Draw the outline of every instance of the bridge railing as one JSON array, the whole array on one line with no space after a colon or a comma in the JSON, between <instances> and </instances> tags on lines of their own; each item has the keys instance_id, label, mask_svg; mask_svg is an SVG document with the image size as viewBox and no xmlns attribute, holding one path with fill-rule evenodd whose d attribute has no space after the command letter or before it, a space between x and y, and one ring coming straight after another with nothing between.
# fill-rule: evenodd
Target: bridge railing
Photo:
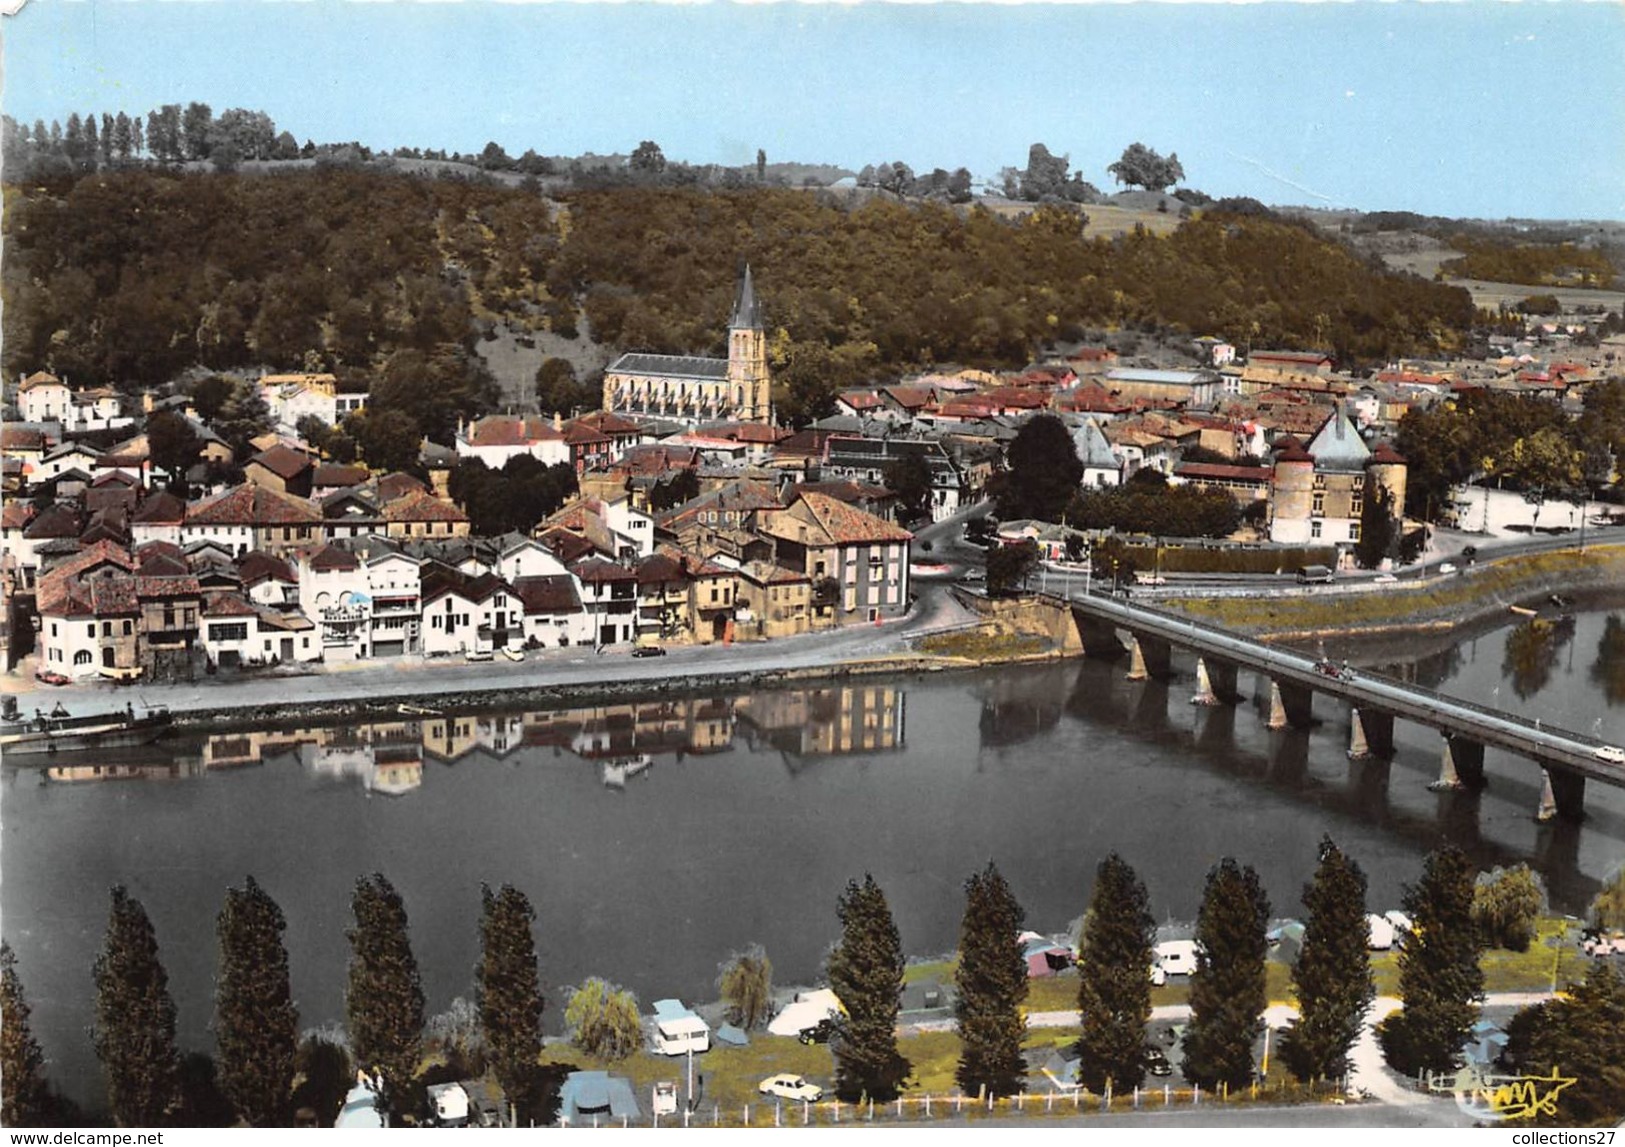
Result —
<instances>
[{"instance_id":1,"label":"bridge railing","mask_svg":"<svg viewBox=\"0 0 1625 1147\"><path fill-rule=\"evenodd\" d=\"M1204 635L1215 643L1267 663L1300 663L1293 667L1313 671L1316 660L1304 655L1263 645L1223 628L1180 614L1154 607L1091 594L1085 601L1108 606L1108 612L1130 617L1137 613L1150 616L1173 628ZM1543 739L1565 740L1594 749L1610 743L1594 736L1542 723L1520 715L1512 714L1363 668L1358 676L1416 695L1418 700L1471 712L1503 724L1518 727ZM1063 600L1075 603L1081 595Z\"/></svg>"}]
</instances>

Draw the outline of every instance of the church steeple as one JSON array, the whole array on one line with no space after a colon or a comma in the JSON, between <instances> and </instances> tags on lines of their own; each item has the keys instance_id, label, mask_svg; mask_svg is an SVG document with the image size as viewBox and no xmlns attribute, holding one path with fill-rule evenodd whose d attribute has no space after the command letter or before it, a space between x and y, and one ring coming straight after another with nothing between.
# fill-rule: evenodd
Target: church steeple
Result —
<instances>
[{"instance_id":1,"label":"church steeple","mask_svg":"<svg viewBox=\"0 0 1625 1147\"><path fill-rule=\"evenodd\" d=\"M739 287L729 325L730 330L763 330L760 305L755 294L751 269L747 262Z\"/></svg>"}]
</instances>

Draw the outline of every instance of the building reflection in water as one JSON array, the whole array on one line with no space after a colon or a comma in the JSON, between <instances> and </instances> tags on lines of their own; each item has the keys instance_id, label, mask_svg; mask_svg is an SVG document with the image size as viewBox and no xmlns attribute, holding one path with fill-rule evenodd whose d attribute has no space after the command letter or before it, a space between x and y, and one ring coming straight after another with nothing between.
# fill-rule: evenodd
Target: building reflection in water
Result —
<instances>
[{"instance_id":1,"label":"building reflection in water","mask_svg":"<svg viewBox=\"0 0 1625 1147\"><path fill-rule=\"evenodd\" d=\"M358 785L367 792L400 797L423 786L425 759L453 767L475 753L487 759L510 759L520 750L552 750L554 756L575 758L596 768L605 787L623 791L629 780L648 773L658 761L727 752L740 734L752 748L765 744L779 750L790 763L823 756L891 751L904 745L905 694L897 685L880 684L761 692L746 697L653 699L608 705L513 713L442 713L416 707L397 721L238 731L126 750L128 761L58 764L46 769L47 781L71 783L120 779L175 779L255 766L292 756L312 775Z\"/></svg>"}]
</instances>

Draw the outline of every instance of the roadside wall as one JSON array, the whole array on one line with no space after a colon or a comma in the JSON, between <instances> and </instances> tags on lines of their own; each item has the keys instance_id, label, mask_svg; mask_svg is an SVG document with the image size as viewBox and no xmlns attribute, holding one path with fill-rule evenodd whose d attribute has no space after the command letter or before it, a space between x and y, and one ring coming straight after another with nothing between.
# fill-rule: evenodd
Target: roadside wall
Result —
<instances>
[{"instance_id":1,"label":"roadside wall","mask_svg":"<svg viewBox=\"0 0 1625 1147\"><path fill-rule=\"evenodd\" d=\"M1057 652L1064 656L1081 656L1085 649L1070 609L1056 602L1034 597L990 598L955 587L950 591L962 606L978 615L994 632L1040 636L1050 641Z\"/></svg>"}]
</instances>

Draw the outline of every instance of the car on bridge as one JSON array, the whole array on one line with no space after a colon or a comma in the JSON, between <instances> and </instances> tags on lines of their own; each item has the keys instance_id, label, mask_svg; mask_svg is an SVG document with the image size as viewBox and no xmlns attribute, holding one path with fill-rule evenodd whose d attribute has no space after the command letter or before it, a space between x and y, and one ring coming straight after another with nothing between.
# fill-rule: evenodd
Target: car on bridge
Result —
<instances>
[{"instance_id":1,"label":"car on bridge","mask_svg":"<svg viewBox=\"0 0 1625 1147\"><path fill-rule=\"evenodd\" d=\"M1597 759L1609 763L1625 765L1625 748L1609 745L1596 747L1594 754Z\"/></svg>"}]
</instances>

